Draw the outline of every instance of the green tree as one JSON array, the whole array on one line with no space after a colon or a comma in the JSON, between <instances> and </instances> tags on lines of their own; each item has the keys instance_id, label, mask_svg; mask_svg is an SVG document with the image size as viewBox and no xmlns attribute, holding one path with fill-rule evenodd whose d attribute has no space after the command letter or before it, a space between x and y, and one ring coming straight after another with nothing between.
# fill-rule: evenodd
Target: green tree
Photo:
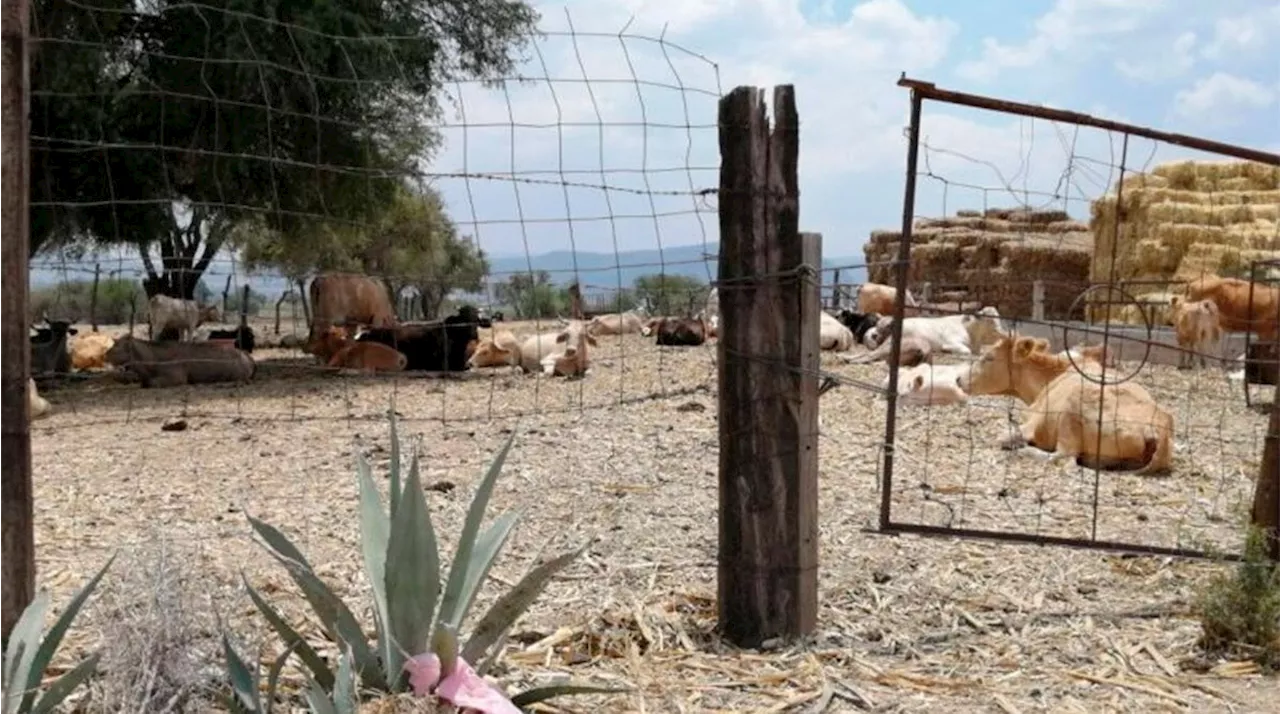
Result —
<instances>
[{"instance_id":1,"label":"green tree","mask_svg":"<svg viewBox=\"0 0 1280 714\"><path fill-rule=\"evenodd\" d=\"M160 0L141 6L127 0L104 0L87 5L34 0L32 23L47 40L33 45L31 71L32 250L78 242L136 244L146 267L145 290L189 298L217 252L245 221L265 226L273 236L316 236L318 222L335 231L371 223L396 201L400 180L439 144L433 126L439 118L446 87L466 78L508 75L533 32L538 14L522 0L439 0L427 3L371 3L360 0L213 0L197 4Z\"/></svg>"},{"instance_id":2,"label":"green tree","mask_svg":"<svg viewBox=\"0 0 1280 714\"><path fill-rule=\"evenodd\" d=\"M704 303L709 292L709 288L706 284L691 276L662 274L643 275L634 281L634 293L638 302L646 306L654 315L690 315L699 311Z\"/></svg>"},{"instance_id":3,"label":"green tree","mask_svg":"<svg viewBox=\"0 0 1280 714\"><path fill-rule=\"evenodd\" d=\"M570 301L567 289L553 284L549 273L545 270L532 273L518 273L510 276L507 281L495 285L495 297L499 303L510 306L518 319L550 318L565 315L569 310Z\"/></svg>"}]
</instances>

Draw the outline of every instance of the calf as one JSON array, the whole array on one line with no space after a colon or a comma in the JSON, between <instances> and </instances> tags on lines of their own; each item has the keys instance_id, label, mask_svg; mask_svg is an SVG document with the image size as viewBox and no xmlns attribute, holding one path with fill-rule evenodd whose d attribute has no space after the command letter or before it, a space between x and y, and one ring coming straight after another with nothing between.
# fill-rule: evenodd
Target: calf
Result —
<instances>
[{"instance_id":1,"label":"calf","mask_svg":"<svg viewBox=\"0 0 1280 714\"><path fill-rule=\"evenodd\" d=\"M1223 278L1212 274L1192 281L1185 286L1186 300L1193 302L1208 299L1218 307L1221 329L1230 332L1255 332L1261 342L1272 342L1280 331L1280 286L1271 286L1236 278ZM1252 287L1252 304L1250 299Z\"/></svg>"},{"instance_id":2,"label":"calf","mask_svg":"<svg viewBox=\"0 0 1280 714\"><path fill-rule=\"evenodd\" d=\"M151 336L157 341L176 335L177 340L184 341L189 339L197 327L206 322L218 322L220 318L218 308L212 305L203 305L193 300L180 299L156 293L149 300L149 324Z\"/></svg>"},{"instance_id":3,"label":"calf","mask_svg":"<svg viewBox=\"0 0 1280 714\"><path fill-rule=\"evenodd\" d=\"M572 322L560 331L530 336L520 347L521 368L526 373L540 371L547 376L584 376L589 366L588 346L597 346L596 340L582 322Z\"/></svg>"},{"instance_id":4,"label":"calf","mask_svg":"<svg viewBox=\"0 0 1280 714\"><path fill-rule=\"evenodd\" d=\"M704 344L707 338L707 327L704 321L698 318L660 318L655 326L656 336L655 341L657 345L672 346L698 346Z\"/></svg>"},{"instance_id":5,"label":"calf","mask_svg":"<svg viewBox=\"0 0 1280 714\"><path fill-rule=\"evenodd\" d=\"M246 325L242 325L233 330L211 330L208 336L208 340L232 340L236 348L250 354L254 351L256 340L255 334L251 328Z\"/></svg>"},{"instance_id":6,"label":"calf","mask_svg":"<svg viewBox=\"0 0 1280 714\"><path fill-rule=\"evenodd\" d=\"M78 371L86 371L92 369L103 369L105 365L105 355L114 343L114 338L108 335L100 333L88 333L77 338L71 345L71 366Z\"/></svg>"},{"instance_id":7,"label":"calf","mask_svg":"<svg viewBox=\"0 0 1280 714\"><path fill-rule=\"evenodd\" d=\"M29 337L30 349L30 374L66 374L70 372L72 363L67 347L69 335L76 335L79 330L70 327L71 323L66 321L45 319L48 327L38 328L35 335Z\"/></svg>"},{"instance_id":8,"label":"calf","mask_svg":"<svg viewBox=\"0 0 1280 714\"><path fill-rule=\"evenodd\" d=\"M1178 369L1190 369L1197 357L1202 369L1206 367L1206 353L1212 348L1217 356L1221 358L1223 334L1218 306L1211 300L1188 301L1176 295L1171 298L1169 321L1175 328L1177 342L1180 347Z\"/></svg>"},{"instance_id":9,"label":"calf","mask_svg":"<svg viewBox=\"0 0 1280 714\"><path fill-rule=\"evenodd\" d=\"M847 351L851 348L854 342L854 335L852 331L829 313L822 311L820 315L820 349L824 350Z\"/></svg>"},{"instance_id":10,"label":"calf","mask_svg":"<svg viewBox=\"0 0 1280 714\"><path fill-rule=\"evenodd\" d=\"M328 361L327 366L334 368L343 368L373 371L403 371L407 364L407 357L392 347L376 342L351 341L343 347Z\"/></svg>"},{"instance_id":11,"label":"calf","mask_svg":"<svg viewBox=\"0 0 1280 714\"><path fill-rule=\"evenodd\" d=\"M841 309L836 318L853 333L855 341L864 345L869 349L873 349L879 345L868 343L865 339L869 331L877 325L881 318L881 314L873 312L865 314L846 309Z\"/></svg>"},{"instance_id":12,"label":"calf","mask_svg":"<svg viewBox=\"0 0 1280 714\"><path fill-rule=\"evenodd\" d=\"M969 364L957 364L941 365L921 364L915 367L904 369L899 373L898 396L897 404L912 406L924 406L962 404L967 401L967 395L960 385L961 380L969 368ZM882 383L882 389L886 394L888 390L888 376Z\"/></svg>"},{"instance_id":13,"label":"calf","mask_svg":"<svg viewBox=\"0 0 1280 714\"><path fill-rule=\"evenodd\" d=\"M49 402L39 395L34 379L28 378L28 385L27 394L29 409L29 418L33 420L47 416L51 409Z\"/></svg>"},{"instance_id":14,"label":"calf","mask_svg":"<svg viewBox=\"0 0 1280 714\"><path fill-rule=\"evenodd\" d=\"M477 310L470 306L461 306L456 314L448 316L444 320L419 323L407 323L391 328L372 328L359 335L357 340L377 342L391 347L404 354L407 359L407 370L420 371L441 371L460 372L468 369L468 344L479 339Z\"/></svg>"},{"instance_id":15,"label":"calf","mask_svg":"<svg viewBox=\"0 0 1280 714\"><path fill-rule=\"evenodd\" d=\"M137 339L129 335L118 338L106 355L107 362L138 378L143 388L226 382L246 383L251 380L256 370L256 364L248 354L204 342L152 342Z\"/></svg>"},{"instance_id":16,"label":"calf","mask_svg":"<svg viewBox=\"0 0 1280 714\"><path fill-rule=\"evenodd\" d=\"M902 327L903 342L909 337L919 341L912 344L922 347L927 346L926 355L938 352L947 352L969 355L1004 336L1006 332L996 308L988 306L973 314L905 318ZM884 359L891 354L892 344L889 339L892 317L883 317L877 325L869 330L864 339L879 345L873 350L849 361L855 363L866 363Z\"/></svg>"},{"instance_id":17,"label":"calf","mask_svg":"<svg viewBox=\"0 0 1280 714\"><path fill-rule=\"evenodd\" d=\"M1052 462L1072 459L1082 466L1135 471L1145 474L1167 471L1171 467L1174 418L1160 407L1145 389L1133 381L1101 385L1094 374L1102 365L1087 359L1074 369L1066 356L1049 354L1047 340L1007 335L983 351L980 358L961 376L960 387L969 394L1013 395L1028 405L1017 435L1002 445L1006 449L1029 445L1050 453Z\"/></svg>"},{"instance_id":18,"label":"calf","mask_svg":"<svg viewBox=\"0 0 1280 714\"><path fill-rule=\"evenodd\" d=\"M316 357L321 364L327 364L331 358L347 344L349 338L344 327L334 325L319 331L312 331L303 349Z\"/></svg>"},{"instance_id":19,"label":"calf","mask_svg":"<svg viewBox=\"0 0 1280 714\"><path fill-rule=\"evenodd\" d=\"M520 348L520 343L513 333L507 330L494 331L491 337L480 341L475 350L468 360L468 367L473 368L511 366L517 366L521 365Z\"/></svg>"}]
</instances>

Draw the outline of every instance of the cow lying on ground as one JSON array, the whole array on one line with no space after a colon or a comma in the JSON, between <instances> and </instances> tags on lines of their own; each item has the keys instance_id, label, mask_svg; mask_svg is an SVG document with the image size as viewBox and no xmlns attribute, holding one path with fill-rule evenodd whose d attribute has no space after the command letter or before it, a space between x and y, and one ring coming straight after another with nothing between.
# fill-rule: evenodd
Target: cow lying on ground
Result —
<instances>
[{"instance_id":1,"label":"cow lying on ground","mask_svg":"<svg viewBox=\"0 0 1280 714\"><path fill-rule=\"evenodd\" d=\"M653 326L653 330L656 334L655 341L656 345L673 346L698 346L704 344L707 339L707 324L700 318L685 318L667 317L658 319Z\"/></svg>"},{"instance_id":2,"label":"cow lying on ground","mask_svg":"<svg viewBox=\"0 0 1280 714\"><path fill-rule=\"evenodd\" d=\"M226 382L248 383L256 371L256 364L248 354L204 342L149 342L126 335L117 339L106 355L106 361L127 373L137 377L143 388Z\"/></svg>"},{"instance_id":3,"label":"cow lying on ground","mask_svg":"<svg viewBox=\"0 0 1280 714\"><path fill-rule=\"evenodd\" d=\"M355 325L366 325L376 328L392 328L397 322L387 286L380 279L360 274L335 272L317 275L308 287L313 314L311 329L308 338L309 344L315 341L317 336L334 326L344 326L348 336Z\"/></svg>"},{"instance_id":4,"label":"cow lying on ground","mask_svg":"<svg viewBox=\"0 0 1280 714\"><path fill-rule=\"evenodd\" d=\"M405 355L393 348L379 342L352 340L334 354L327 363L328 367L375 371L403 372L408 362Z\"/></svg>"},{"instance_id":5,"label":"cow lying on ground","mask_svg":"<svg viewBox=\"0 0 1280 714\"><path fill-rule=\"evenodd\" d=\"M251 354L254 350L256 341L255 335L252 329L245 324L233 330L211 330L208 336L208 340L232 340L236 348Z\"/></svg>"},{"instance_id":6,"label":"cow lying on ground","mask_svg":"<svg viewBox=\"0 0 1280 714\"><path fill-rule=\"evenodd\" d=\"M531 336L524 341L520 348L521 369L526 373L539 372L548 376L584 376L589 368L588 346L597 346L596 339L589 333L584 323L574 321L559 331Z\"/></svg>"},{"instance_id":7,"label":"cow lying on ground","mask_svg":"<svg viewBox=\"0 0 1280 714\"><path fill-rule=\"evenodd\" d=\"M455 314L438 321L402 324L391 328L370 328L356 338L360 341L370 341L384 344L402 353L407 359L407 370L417 371L460 372L468 369L468 344L479 339L478 316L477 309L465 304Z\"/></svg>"},{"instance_id":8,"label":"cow lying on ground","mask_svg":"<svg viewBox=\"0 0 1280 714\"><path fill-rule=\"evenodd\" d=\"M854 333L836 318L825 311L820 312L820 349L844 352L852 348L855 340Z\"/></svg>"},{"instance_id":9,"label":"cow lying on ground","mask_svg":"<svg viewBox=\"0 0 1280 714\"><path fill-rule=\"evenodd\" d=\"M588 333L596 337L623 334L632 334L641 333L645 324L643 317L638 311L631 310L624 312L599 315L592 317L586 326Z\"/></svg>"},{"instance_id":10,"label":"cow lying on ground","mask_svg":"<svg viewBox=\"0 0 1280 714\"><path fill-rule=\"evenodd\" d=\"M911 406L921 406L963 404L967 401L967 395L960 385L962 375L970 369L968 364L933 365L928 363L902 369L899 373L897 404ZM889 384L887 375L882 383L881 389L887 394Z\"/></svg>"},{"instance_id":11,"label":"cow lying on ground","mask_svg":"<svg viewBox=\"0 0 1280 714\"><path fill-rule=\"evenodd\" d=\"M868 344L865 340L867 333L878 324L881 319L881 315L877 313L864 314L843 308L838 314L836 318L853 333L855 341L866 346L869 350L879 346L874 344Z\"/></svg>"},{"instance_id":12,"label":"cow lying on ground","mask_svg":"<svg viewBox=\"0 0 1280 714\"><path fill-rule=\"evenodd\" d=\"M1201 369L1206 367L1206 356L1210 349L1220 358L1222 351L1222 339L1223 335L1218 307L1212 300L1206 299L1195 301L1189 301L1175 294L1170 300L1169 324L1174 325L1177 343L1180 349L1178 364L1178 369L1188 369L1192 367L1197 358Z\"/></svg>"},{"instance_id":13,"label":"cow lying on ground","mask_svg":"<svg viewBox=\"0 0 1280 714\"><path fill-rule=\"evenodd\" d=\"M1004 336L1006 331L995 307L986 307L976 313L935 317L912 317L904 319L902 330L904 353L910 337L912 350L922 351L924 360L934 353L943 352L970 355ZM892 317L882 317L879 323L868 331L865 340L878 345L874 350L848 360L852 363L866 363L887 359L891 353L892 341L888 339L891 333Z\"/></svg>"},{"instance_id":14,"label":"cow lying on ground","mask_svg":"<svg viewBox=\"0 0 1280 714\"><path fill-rule=\"evenodd\" d=\"M149 299L149 320L150 334L154 340L159 341L174 337L180 341L186 341L190 339L197 327L207 322L218 322L220 318L218 308L213 305L203 305L194 300L179 299L157 293Z\"/></svg>"},{"instance_id":15,"label":"cow lying on ground","mask_svg":"<svg viewBox=\"0 0 1280 714\"><path fill-rule=\"evenodd\" d=\"M1250 310L1250 281L1236 278L1224 278L1214 275L1208 275L1189 282L1185 287L1185 300L1193 302L1209 299L1217 306L1221 329L1230 332L1253 332L1257 334L1260 342L1271 342L1280 332L1280 286L1272 286L1259 283L1252 284L1252 310Z\"/></svg>"},{"instance_id":16,"label":"cow lying on ground","mask_svg":"<svg viewBox=\"0 0 1280 714\"><path fill-rule=\"evenodd\" d=\"M28 385L27 394L29 409L29 419L34 420L48 415L51 409L49 402L39 395L34 379L28 377Z\"/></svg>"},{"instance_id":17,"label":"cow lying on ground","mask_svg":"<svg viewBox=\"0 0 1280 714\"><path fill-rule=\"evenodd\" d=\"M1038 338L1007 336L983 351L981 356L961 378L960 387L970 395L1011 395L1028 404L1018 434L1001 445L1008 450L1027 445L1052 453L1051 460L1058 463L1068 458L1083 466L1135 471L1145 474L1167 471L1171 466L1174 418L1161 408L1144 388L1132 381L1102 385L1097 383L1101 365L1091 360L1080 361L1074 369L1067 357L1048 353L1048 342ZM1088 370L1092 379L1077 370Z\"/></svg>"},{"instance_id":18,"label":"cow lying on ground","mask_svg":"<svg viewBox=\"0 0 1280 714\"><path fill-rule=\"evenodd\" d=\"M102 369L106 366L105 359L106 352L114 345L114 337L101 333L88 333L80 336L72 343L70 350L71 366L78 371L85 371L93 369Z\"/></svg>"},{"instance_id":19,"label":"cow lying on ground","mask_svg":"<svg viewBox=\"0 0 1280 714\"><path fill-rule=\"evenodd\" d=\"M50 320L46 318L47 327L37 328L36 334L29 337L30 353L30 373L34 375L47 374L68 374L72 364L68 349L68 336L77 334L78 330L70 326L71 322L59 320Z\"/></svg>"},{"instance_id":20,"label":"cow lying on ground","mask_svg":"<svg viewBox=\"0 0 1280 714\"><path fill-rule=\"evenodd\" d=\"M877 313L881 315L893 315L897 300L897 289L891 286L869 282L859 286L856 291L856 297L857 311L862 314ZM906 291L906 306L913 307L919 305L910 291Z\"/></svg>"},{"instance_id":21,"label":"cow lying on ground","mask_svg":"<svg viewBox=\"0 0 1280 714\"><path fill-rule=\"evenodd\" d=\"M468 367L475 368L510 366L517 366L521 365L520 351L521 343L510 330L497 330L492 333L491 337L480 340L475 350L468 360Z\"/></svg>"}]
</instances>

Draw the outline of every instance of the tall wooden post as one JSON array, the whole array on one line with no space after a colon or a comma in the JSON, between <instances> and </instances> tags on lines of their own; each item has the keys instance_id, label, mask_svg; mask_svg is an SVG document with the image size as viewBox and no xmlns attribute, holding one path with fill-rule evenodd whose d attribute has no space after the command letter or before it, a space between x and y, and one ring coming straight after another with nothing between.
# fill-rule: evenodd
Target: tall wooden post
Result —
<instances>
[{"instance_id":1,"label":"tall wooden post","mask_svg":"<svg viewBox=\"0 0 1280 714\"><path fill-rule=\"evenodd\" d=\"M90 302L89 315L91 327L93 332L99 332L99 327L97 317L97 308L99 296L100 270L100 264L95 263L95 267Z\"/></svg>"},{"instance_id":2,"label":"tall wooden post","mask_svg":"<svg viewBox=\"0 0 1280 714\"><path fill-rule=\"evenodd\" d=\"M0 397L2 401L0 425L0 515L2 536L1 572L2 645L7 647L9 636L20 615L34 597L35 574L32 472L27 382L30 374L28 325L29 235L29 159L28 28L29 6L28 0L4 0L0 18L0 51L3 57L0 132L2 163L0 170L0 270L3 276L3 298L0 302Z\"/></svg>"},{"instance_id":3,"label":"tall wooden post","mask_svg":"<svg viewBox=\"0 0 1280 714\"><path fill-rule=\"evenodd\" d=\"M1274 561L1280 562L1280 389L1278 387L1273 401L1267 434L1265 438L1259 474L1256 484L1252 512L1252 523L1263 529L1267 534L1270 558Z\"/></svg>"},{"instance_id":4,"label":"tall wooden post","mask_svg":"<svg viewBox=\"0 0 1280 714\"><path fill-rule=\"evenodd\" d=\"M722 160L719 191L720 209L719 303L723 319L718 347L720 464L718 587L720 631L732 642L749 648L770 639L800 636L812 632L816 624L818 540L817 522L818 399L821 239L817 234L798 234L798 119L792 85L774 87L774 128L770 133L762 90L740 86L719 102L719 134Z\"/></svg>"}]
</instances>

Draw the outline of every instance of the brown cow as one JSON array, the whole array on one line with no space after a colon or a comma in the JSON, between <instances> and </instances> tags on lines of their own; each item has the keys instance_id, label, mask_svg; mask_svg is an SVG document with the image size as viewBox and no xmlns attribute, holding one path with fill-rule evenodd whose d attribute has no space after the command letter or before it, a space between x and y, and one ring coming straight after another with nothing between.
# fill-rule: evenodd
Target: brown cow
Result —
<instances>
[{"instance_id":1,"label":"brown cow","mask_svg":"<svg viewBox=\"0 0 1280 714\"><path fill-rule=\"evenodd\" d=\"M352 273L325 273L315 277L309 287L313 316L309 341L332 326L340 325L347 328L347 335L351 334L351 328L356 325L369 325L376 328L392 328L397 322L387 286L378 278Z\"/></svg>"},{"instance_id":2,"label":"brown cow","mask_svg":"<svg viewBox=\"0 0 1280 714\"><path fill-rule=\"evenodd\" d=\"M407 364L407 357L392 347L377 342L367 341L350 341L331 357L327 365L334 368L343 368L376 371L403 371Z\"/></svg>"},{"instance_id":3,"label":"brown cow","mask_svg":"<svg viewBox=\"0 0 1280 714\"><path fill-rule=\"evenodd\" d=\"M1270 286L1259 283L1253 283L1252 311L1250 311L1250 281L1234 278L1224 278L1214 275L1208 275L1189 282L1185 287L1185 296L1188 301L1210 300L1218 307L1221 329L1230 332L1255 332L1262 342L1271 342L1280 331L1280 286Z\"/></svg>"},{"instance_id":4,"label":"brown cow","mask_svg":"<svg viewBox=\"0 0 1280 714\"><path fill-rule=\"evenodd\" d=\"M1222 340L1221 317L1216 303L1212 300L1188 301L1175 294L1171 299L1171 312L1169 320L1175 328L1177 343L1180 348L1178 369L1186 369L1191 367L1198 356L1199 367L1206 368L1206 354L1211 348L1220 358L1222 349Z\"/></svg>"},{"instance_id":5,"label":"brown cow","mask_svg":"<svg viewBox=\"0 0 1280 714\"><path fill-rule=\"evenodd\" d=\"M706 343L708 328L706 324L701 318L660 318L653 328L656 333L655 343L659 345L674 346L697 346Z\"/></svg>"},{"instance_id":6,"label":"brown cow","mask_svg":"<svg viewBox=\"0 0 1280 714\"><path fill-rule=\"evenodd\" d=\"M247 354L237 349L229 349L205 342L150 342L127 335L119 338L105 356L107 362L139 378L143 388L224 382L249 382L256 370L256 362Z\"/></svg>"},{"instance_id":7,"label":"brown cow","mask_svg":"<svg viewBox=\"0 0 1280 714\"><path fill-rule=\"evenodd\" d=\"M897 299L897 289L891 286L869 282L858 287L857 294L857 312L864 314L875 312L884 315L893 315ZM907 290L906 297L906 305L914 308L918 304L913 295Z\"/></svg>"},{"instance_id":8,"label":"brown cow","mask_svg":"<svg viewBox=\"0 0 1280 714\"><path fill-rule=\"evenodd\" d=\"M337 325L330 325L317 334L314 333L308 337L308 341L305 346L305 351L315 356L320 363L327 364L331 358L346 346L352 340L345 327Z\"/></svg>"}]
</instances>

